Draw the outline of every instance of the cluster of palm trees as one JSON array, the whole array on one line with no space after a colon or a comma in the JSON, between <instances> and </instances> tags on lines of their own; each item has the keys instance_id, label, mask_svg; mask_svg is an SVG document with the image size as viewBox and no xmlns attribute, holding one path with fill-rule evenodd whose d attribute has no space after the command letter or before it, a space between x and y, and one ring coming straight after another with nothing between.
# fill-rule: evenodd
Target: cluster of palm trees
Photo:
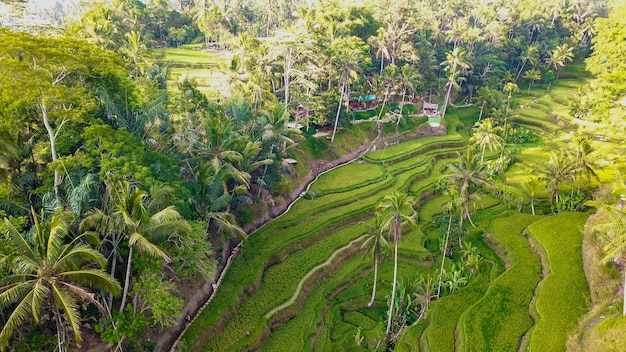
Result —
<instances>
[{"instance_id":1,"label":"cluster of palm trees","mask_svg":"<svg viewBox=\"0 0 626 352\"><path fill-rule=\"evenodd\" d=\"M141 257L146 256L160 259L167 263L172 261L163 249L174 244L174 239L193 230L173 206L164 206L172 190L165 186L153 187L148 193L128 183L120 183L106 190L111 193L108 201L102 204L102 208L94 208L78 215L78 219L72 211L56 208L52 214L31 212L32 225L29 229L26 223L4 220L0 253L0 268L8 273L0 288L0 309L12 308L0 335L0 347L5 347L15 329L31 319L39 324L42 313L51 312L57 328L59 350L67 350L71 343L66 334L68 329L74 333L74 341L80 345L81 310L78 299L97 305L103 315L110 315L113 307L113 297L121 294L120 311L125 311L129 290L139 279L132 265L138 251ZM122 272L116 269L120 260L126 267ZM104 271L110 266L110 274Z\"/></svg>"},{"instance_id":2,"label":"cluster of palm trees","mask_svg":"<svg viewBox=\"0 0 626 352\"><path fill-rule=\"evenodd\" d=\"M378 269L387 251L392 249L394 261L393 279L390 296L388 298L389 308L385 335L391 336L391 341L395 340L407 323L415 323L423 317L431 300L440 296L442 287L447 287L451 293L467 283L467 277L464 271L468 270L470 275L477 270L482 258L477 248L468 243L463 243L461 248L465 248L461 254L463 264L444 268L449 238L453 217L457 204L461 203L456 194L456 188L450 187L450 193L452 197L448 203L449 223L446 238L442 248L442 261L437 282L435 276L425 275L417 275L411 280L398 280L398 246L403 232L409 229L415 230L417 226L417 213L415 209L416 203L414 197L397 191L385 196L376 207L373 219L374 223L367 222L363 223L367 231L367 236L361 247L365 250L367 257L374 257L374 280L371 298L367 306L372 307L375 299L378 276ZM460 204L463 210L466 204ZM391 242L394 248L389 248Z\"/></svg>"}]
</instances>

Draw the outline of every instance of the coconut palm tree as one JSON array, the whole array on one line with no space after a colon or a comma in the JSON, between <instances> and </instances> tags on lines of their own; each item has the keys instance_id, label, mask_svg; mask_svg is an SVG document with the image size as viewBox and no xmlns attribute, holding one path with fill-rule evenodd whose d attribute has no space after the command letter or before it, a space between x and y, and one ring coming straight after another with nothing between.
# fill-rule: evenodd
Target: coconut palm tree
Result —
<instances>
[{"instance_id":1,"label":"coconut palm tree","mask_svg":"<svg viewBox=\"0 0 626 352\"><path fill-rule=\"evenodd\" d=\"M502 127L496 126L491 118L487 118L474 125L472 137L470 139L470 143L472 143L481 150L481 155L480 164L483 165L485 150L487 147L491 151L499 147L503 144L503 139L497 134L502 131Z\"/></svg>"},{"instance_id":2,"label":"coconut palm tree","mask_svg":"<svg viewBox=\"0 0 626 352\"><path fill-rule=\"evenodd\" d=\"M394 272L392 292L390 300L390 304L386 334L390 334L396 290L397 278L397 272L398 246L402 232L402 227L409 226L415 229L417 220L417 215L414 208L415 202L414 197L396 191L384 197L377 207L376 211L381 214L382 218L381 223L381 227L382 231L387 231L393 234L394 244Z\"/></svg>"},{"instance_id":3,"label":"coconut palm tree","mask_svg":"<svg viewBox=\"0 0 626 352\"><path fill-rule=\"evenodd\" d=\"M559 197L558 188L561 183L573 180L575 176L575 161L565 152L561 150L559 154L551 152L548 162L536 166L535 169L542 177L546 181L546 186L551 189L550 196L550 202L553 203Z\"/></svg>"},{"instance_id":4,"label":"coconut palm tree","mask_svg":"<svg viewBox=\"0 0 626 352\"><path fill-rule=\"evenodd\" d=\"M364 221L363 224L366 228L368 237L361 246L361 249L366 250L366 255L374 258L375 263L374 268L374 281L371 300L368 304L368 308L372 306L375 299L377 280L378 268L382 260L382 249L388 249L388 243L384 236L381 226L382 217L380 213L376 213L374 219L374 225Z\"/></svg>"},{"instance_id":5,"label":"coconut palm tree","mask_svg":"<svg viewBox=\"0 0 626 352\"><path fill-rule=\"evenodd\" d=\"M344 96L349 101L350 91L349 86L351 82L356 80L358 76L358 72L365 66L371 65L371 60L367 53L368 47L359 37L348 37L346 38L339 38L332 43L331 47L334 52L333 61L340 74L339 84L340 88L339 92L340 96L331 142L333 143L336 132L342 104Z\"/></svg>"},{"instance_id":6,"label":"coconut palm tree","mask_svg":"<svg viewBox=\"0 0 626 352\"><path fill-rule=\"evenodd\" d=\"M535 82L541 79L541 72L538 68L533 68L525 72L522 78L528 81L529 82L528 91L528 95L530 95L530 90Z\"/></svg>"},{"instance_id":7,"label":"coconut palm tree","mask_svg":"<svg viewBox=\"0 0 626 352\"><path fill-rule=\"evenodd\" d=\"M447 213L449 217L445 240L444 241L441 252L442 254L441 265L439 271L439 278L437 288L437 292L436 297L439 298L440 296L441 289L444 271L444 265L448 248L449 239L451 231L453 218L460 200L459 195L457 189L453 187L446 188L446 194L450 196L450 201L444 204L444 208Z\"/></svg>"},{"instance_id":8,"label":"coconut palm tree","mask_svg":"<svg viewBox=\"0 0 626 352\"><path fill-rule=\"evenodd\" d=\"M557 46L554 50L550 52L548 57L546 57L545 61L546 67L553 69L557 73L556 76L557 81L561 69L568 63L572 61L574 57L573 50L566 42L564 44Z\"/></svg>"},{"instance_id":9,"label":"coconut palm tree","mask_svg":"<svg viewBox=\"0 0 626 352\"><path fill-rule=\"evenodd\" d=\"M372 36L368 41L370 45L377 49L376 54L375 53L376 58L380 57L381 62L380 63L380 70L379 72L381 75L384 68L384 63L385 59L390 59L390 53L388 47L388 37L386 29L387 28L381 27L377 30L376 36Z\"/></svg>"},{"instance_id":10,"label":"coconut palm tree","mask_svg":"<svg viewBox=\"0 0 626 352\"><path fill-rule=\"evenodd\" d=\"M287 123L289 119L289 114L285 107L278 104L271 110L262 111L261 115L257 121L257 124L261 130L261 139L263 143L270 146L269 153L281 156L286 152L287 146L292 146L302 139L302 134L300 130L296 128L289 127Z\"/></svg>"},{"instance_id":11,"label":"coconut palm tree","mask_svg":"<svg viewBox=\"0 0 626 352\"><path fill-rule=\"evenodd\" d=\"M76 343L80 345L82 339L80 329L80 306L77 299L93 304L104 314L106 310L95 298L88 288L100 289L118 296L121 290L120 284L111 276L105 273L106 260L104 256L85 242L86 236L82 234L68 241L68 230L72 217L71 213L58 210L47 220L42 212L38 215L33 209L32 216L34 223L30 231L23 233L5 218L2 229L8 236L11 246L0 249L0 266L5 265L8 270L0 282L0 311L12 308L0 333L0 349L7 348L11 334L31 316L37 324L45 309L50 309L56 325L59 351L67 351L70 343L67 335L66 326L73 332Z\"/></svg>"},{"instance_id":12,"label":"coconut palm tree","mask_svg":"<svg viewBox=\"0 0 626 352\"><path fill-rule=\"evenodd\" d=\"M440 64L444 66L444 70L448 73L448 78L447 89L444 102L442 114L442 120L445 115L445 113L450 102L450 98L453 87L459 75L464 73L471 68L471 65L465 61L465 50L459 47L455 47L454 49L446 54L446 60Z\"/></svg>"},{"instance_id":13,"label":"coconut palm tree","mask_svg":"<svg viewBox=\"0 0 626 352\"><path fill-rule=\"evenodd\" d=\"M593 229L598 232L603 233L607 236L607 241L603 248L605 255L602 259L602 262L606 262L617 257L621 257L623 255L626 248L626 213L623 202L620 206L614 206L593 201L588 201L586 204L604 212L608 215L608 219L594 226ZM623 315L626 316L626 271L624 277L624 293Z\"/></svg>"},{"instance_id":14,"label":"coconut palm tree","mask_svg":"<svg viewBox=\"0 0 626 352\"><path fill-rule=\"evenodd\" d=\"M526 48L519 57L521 61L520 67L515 77L516 82L523 71L527 63L531 64L533 68L538 64L539 60L539 51L536 45L530 45L526 47Z\"/></svg>"},{"instance_id":15,"label":"coconut palm tree","mask_svg":"<svg viewBox=\"0 0 626 352\"><path fill-rule=\"evenodd\" d=\"M165 233L182 232L192 232L191 227L176 210L174 206L169 206L159 210L160 203L170 190L165 187L153 187L148 193L126 182L114 187L113 192L115 208L112 215L119 232L127 242L129 249L120 311L124 310L131 279L132 261L135 248L151 257L160 258L166 261L170 260L166 253L151 241L151 237Z\"/></svg>"},{"instance_id":16,"label":"coconut palm tree","mask_svg":"<svg viewBox=\"0 0 626 352\"><path fill-rule=\"evenodd\" d=\"M523 185L530 197L531 209L533 215L537 215L535 213L535 200L537 192L540 190L541 184L541 178L537 177L529 177L527 181Z\"/></svg>"},{"instance_id":17,"label":"coconut palm tree","mask_svg":"<svg viewBox=\"0 0 626 352\"><path fill-rule=\"evenodd\" d=\"M592 177L599 181L599 177L593 168L593 149L588 138L584 136L579 136L574 139L573 147L575 148L574 152L575 156L575 177L577 180L577 194L580 194L580 192L583 175L585 175L589 184Z\"/></svg>"},{"instance_id":18,"label":"coconut palm tree","mask_svg":"<svg viewBox=\"0 0 626 352\"><path fill-rule=\"evenodd\" d=\"M397 84L397 88L401 91L402 99L400 107L399 117L397 123L399 124L403 111L406 95L407 92L414 92L419 81L422 77L419 73L412 65L406 64L399 71L398 81Z\"/></svg>"},{"instance_id":19,"label":"coconut palm tree","mask_svg":"<svg viewBox=\"0 0 626 352\"><path fill-rule=\"evenodd\" d=\"M446 165L449 172L443 176L449 179L456 188L462 202L461 212L459 226L461 229L465 218L475 227L470 216L470 206L472 193L478 189L484 187L492 187L487 181L487 174L483 171L484 166L478 163L476 158L472 152L472 148L467 148L463 154L459 156L457 163L451 163Z\"/></svg>"}]
</instances>

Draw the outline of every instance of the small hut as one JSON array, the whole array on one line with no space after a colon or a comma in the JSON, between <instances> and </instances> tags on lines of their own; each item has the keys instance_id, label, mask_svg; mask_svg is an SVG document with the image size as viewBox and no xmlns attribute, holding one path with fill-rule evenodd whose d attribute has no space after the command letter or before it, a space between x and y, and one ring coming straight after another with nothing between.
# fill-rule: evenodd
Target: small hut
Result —
<instances>
[{"instance_id":1,"label":"small hut","mask_svg":"<svg viewBox=\"0 0 626 352\"><path fill-rule=\"evenodd\" d=\"M424 102L422 108L422 115L428 116L431 117L439 116L438 104Z\"/></svg>"}]
</instances>

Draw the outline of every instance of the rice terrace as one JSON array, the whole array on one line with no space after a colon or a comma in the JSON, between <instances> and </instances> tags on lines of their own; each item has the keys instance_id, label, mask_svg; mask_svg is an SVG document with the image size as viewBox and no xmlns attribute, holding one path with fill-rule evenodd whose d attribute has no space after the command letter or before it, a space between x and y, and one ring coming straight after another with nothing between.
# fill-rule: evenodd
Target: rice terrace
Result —
<instances>
[{"instance_id":1,"label":"rice terrace","mask_svg":"<svg viewBox=\"0 0 626 352\"><path fill-rule=\"evenodd\" d=\"M620 351L626 343L625 219L626 193L626 5L618 1L419 1L286 0L270 4L256 0L159 3L136 1L88 2L75 9L68 0L46 10L36 3L6 0L0 6L8 15L0 18L0 280L0 351L552 351Z\"/></svg>"}]
</instances>

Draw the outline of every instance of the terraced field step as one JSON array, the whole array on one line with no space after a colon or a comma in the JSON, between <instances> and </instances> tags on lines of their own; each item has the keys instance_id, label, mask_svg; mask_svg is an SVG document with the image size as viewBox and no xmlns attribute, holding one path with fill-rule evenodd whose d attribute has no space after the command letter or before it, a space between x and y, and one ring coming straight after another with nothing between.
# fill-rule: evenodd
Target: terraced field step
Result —
<instances>
[{"instance_id":1,"label":"terraced field step","mask_svg":"<svg viewBox=\"0 0 626 352\"><path fill-rule=\"evenodd\" d=\"M265 318L269 319L277 313L294 303L299 295L302 293L302 289L304 284L311 276L315 274L320 270L331 265L334 261L338 254L342 253L348 249L353 247L363 241L368 235L364 235L351 241L346 245L333 252L329 258L324 262L316 266L304 275L300 281L299 281L295 291L291 298L279 306L274 308L265 314Z\"/></svg>"}]
</instances>

